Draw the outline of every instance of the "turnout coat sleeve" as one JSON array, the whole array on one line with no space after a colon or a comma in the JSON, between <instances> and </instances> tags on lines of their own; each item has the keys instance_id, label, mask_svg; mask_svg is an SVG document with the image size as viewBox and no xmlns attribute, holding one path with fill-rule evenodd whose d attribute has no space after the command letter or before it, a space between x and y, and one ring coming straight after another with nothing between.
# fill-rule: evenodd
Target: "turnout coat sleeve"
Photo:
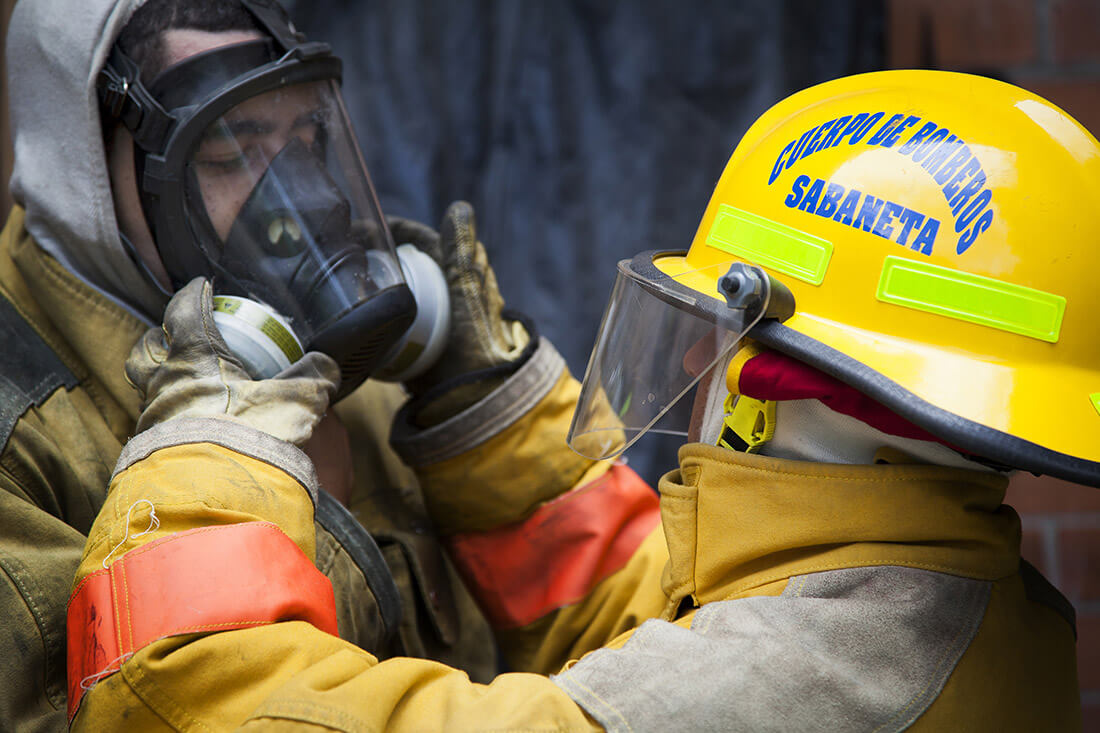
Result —
<instances>
[{"instance_id":1,"label":"turnout coat sleeve","mask_svg":"<svg viewBox=\"0 0 1100 733\"><path fill-rule=\"evenodd\" d=\"M429 510L449 538L455 559L497 628L515 670L478 685L462 672L433 661L405 658L382 660L332 635L334 617L299 560L314 560L312 465L296 448L225 420L169 421L142 434L123 453L82 558L69 608L69 627L91 630L69 636L69 691L80 703L72 725L78 729L112 728L125 718L133 728L212 728L309 724L343 730L600 729L599 725L543 673L557 671L562 662L608 643L664 608L659 579L667 554L659 533L655 494L624 466L591 464L571 454L563 441L577 386L550 345L544 342L528 364L498 391L462 415L461 443L413 464L425 484ZM171 547L210 552L209 538L243 534L243 527L282 536L286 542L257 560L248 549L220 550L217 562L191 563L183 573L171 561ZM177 608L199 606L214 596L225 621L181 622ZM260 591L249 591L257 577L284 560L295 569L294 582L265 581ZM447 449L446 430L431 436L406 433L397 445L407 458L418 441ZM281 595L282 588L302 589L274 612L260 601ZM520 407L501 420L491 401L501 394ZM97 584L106 590L89 616L89 589ZM157 608L157 602L178 597L172 609Z\"/></svg>"}]
</instances>

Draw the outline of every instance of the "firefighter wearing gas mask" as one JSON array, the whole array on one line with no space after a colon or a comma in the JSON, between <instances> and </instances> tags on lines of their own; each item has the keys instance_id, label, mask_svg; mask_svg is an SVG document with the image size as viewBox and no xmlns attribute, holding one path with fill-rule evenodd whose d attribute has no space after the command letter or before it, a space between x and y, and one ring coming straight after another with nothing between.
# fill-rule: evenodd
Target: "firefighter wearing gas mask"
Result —
<instances>
[{"instance_id":1,"label":"firefighter wearing gas mask","mask_svg":"<svg viewBox=\"0 0 1100 733\"><path fill-rule=\"evenodd\" d=\"M124 444L147 425L184 407L164 399L149 405L128 381L124 360L152 323L161 323L168 298L198 277L207 282L209 336L227 350L224 368L191 375L230 414L240 410L304 448L322 486L309 522L320 568L332 583L341 637L383 655L402 654L439 659L486 680L496 665L487 623L442 550L423 508L417 476L389 445L392 420L408 395L399 385L364 379L384 373L418 399L401 422L412 436L464 409L527 362L538 343L521 324L501 318L500 300L467 204L450 207L439 230L382 217L340 99L340 63L325 46L299 37L273 2L193 0L39 0L20 4L13 14L7 46L15 154L12 192L17 204L4 231L0 256L0 447L0 551L9 572L0 600L9 633L0 646L8 665L0 689L0 729L63 728L65 712L65 605L83 545ZM269 376L298 368L280 396L229 387L234 375ZM322 418L296 419L283 400L333 404ZM336 376L340 387L310 389L308 374ZM135 522L155 523L152 507L142 502L130 513ZM169 345L149 341L150 353Z\"/></svg>"},{"instance_id":2,"label":"firefighter wearing gas mask","mask_svg":"<svg viewBox=\"0 0 1100 733\"><path fill-rule=\"evenodd\" d=\"M535 355L478 403L439 424L466 430L466 440L424 444L427 500L514 670L484 687L437 663L407 658L382 660L333 636L331 604L312 565L311 533L299 526L313 486L282 434L246 417L230 423L216 410L157 421L122 458L95 528L70 607L70 688L85 695L75 714L76 727L123 719L153 723L171 699L174 714L213 728L279 722L375 730L1072 730L1080 727L1073 607L1019 555L1020 518L1002 502L1010 471L1021 469L1100 486L1100 404L1094 322L1100 296L1090 279L1099 225L1081 214L1100 205L1100 143L1062 111L1024 90L985 78L943 72L899 71L856 76L818 85L780 102L755 122L731 157L689 249L646 251L622 262L582 387ZM195 353L216 364L226 357L204 337L202 294L189 287L168 307L169 350L132 354L130 371L152 398L195 382L171 377ZM690 434L678 468L661 478L659 501L615 456L646 430L683 428ZM124 510L137 496L157 505L182 533L129 537L120 559L108 554L125 529ZM264 585L267 598L196 596L216 577L222 585ZM188 454L173 439L184 423L224 437ZM242 467L238 482L186 480L190 472L228 462ZM125 579L126 590L97 634L86 632L102 598ZM193 605L169 616L148 612L149 599L161 593ZM210 562L243 542L263 542L264 557ZM665 422L694 387L694 408L682 427ZM163 583L183 567L200 568L204 583ZM335 386L321 367L302 377L318 392ZM570 463L561 442L567 422L570 445L587 460ZM293 406L306 422L323 404ZM511 412L485 411L503 394ZM504 424L484 441L476 428ZM97 661L87 652L109 638ZM182 508L201 501L210 513Z\"/></svg>"}]
</instances>

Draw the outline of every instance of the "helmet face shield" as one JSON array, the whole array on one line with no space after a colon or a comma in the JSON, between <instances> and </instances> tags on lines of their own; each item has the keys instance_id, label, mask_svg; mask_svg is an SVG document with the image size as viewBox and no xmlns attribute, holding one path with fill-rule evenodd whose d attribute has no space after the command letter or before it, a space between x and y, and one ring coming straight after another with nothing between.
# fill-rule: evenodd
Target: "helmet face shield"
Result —
<instances>
[{"instance_id":1,"label":"helmet face shield","mask_svg":"<svg viewBox=\"0 0 1100 733\"><path fill-rule=\"evenodd\" d=\"M709 372L729 354L743 335L766 313L769 291L766 287L732 305L687 288L654 266L652 253L644 253L618 264L618 274L586 372L567 442L574 451L592 459L605 459L619 454L650 430L687 436L687 415L670 414L671 408ZM727 267L711 277L712 283L726 274Z\"/></svg>"},{"instance_id":2,"label":"helmet face shield","mask_svg":"<svg viewBox=\"0 0 1100 733\"><path fill-rule=\"evenodd\" d=\"M404 282L390 238L379 212L336 87L333 81L312 81L267 91L233 106L207 126L194 145L187 162L184 192L190 227L213 271L217 291L263 301L289 319L297 335L306 342L337 318L386 289Z\"/></svg>"}]
</instances>

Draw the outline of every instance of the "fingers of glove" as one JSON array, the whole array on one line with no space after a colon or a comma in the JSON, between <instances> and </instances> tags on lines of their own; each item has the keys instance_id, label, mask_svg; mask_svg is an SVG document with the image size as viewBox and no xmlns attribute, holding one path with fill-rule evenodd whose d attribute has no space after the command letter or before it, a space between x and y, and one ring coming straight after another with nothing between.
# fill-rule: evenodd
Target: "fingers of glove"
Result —
<instances>
[{"instance_id":1,"label":"fingers of glove","mask_svg":"<svg viewBox=\"0 0 1100 733\"><path fill-rule=\"evenodd\" d=\"M475 270L475 245L477 244L476 217L472 206L466 201L455 201L448 206L440 226L441 247L443 252L441 265L450 284L453 276L462 276Z\"/></svg>"},{"instance_id":2,"label":"fingers of glove","mask_svg":"<svg viewBox=\"0 0 1100 733\"><path fill-rule=\"evenodd\" d=\"M169 302L164 314L164 327L168 342L168 358L185 363L193 370L195 376L209 376L222 375L234 379L249 379L236 358L228 348L213 319L213 293L211 284L203 278L196 278L175 294Z\"/></svg>"},{"instance_id":3,"label":"fingers of glove","mask_svg":"<svg viewBox=\"0 0 1100 733\"><path fill-rule=\"evenodd\" d=\"M387 217L387 225L390 230L395 245L409 243L430 256L442 267L442 256L439 233L425 225L415 221L398 217Z\"/></svg>"},{"instance_id":4,"label":"fingers of glove","mask_svg":"<svg viewBox=\"0 0 1100 733\"><path fill-rule=\"evenodd\" d=\"M128 382L137 389L143 402L145 402L150 382L155 372L167 357L167 348L165 335L161 327L154 327L147 330L133 347L124 365L125 374Z\"/></svg>"},{"instance_id":5,"label":"fingers of glove","mask_svg":"<svg viewBox=\"0 0 1100 733\"><path fill-rule=\"evenodd\" d=\"M340 370L336 362L326 354L319 352L309 352L272 378L276 380L298 380L316 383L320 390L328 392L330 399L337 393L341 381Z\"/></svg>"},{"instance_id":6,"label":"fingers of glove","mask_svg":"<svg viewBox=\"0 0 1100 733\"><path fill-rule=\"evenodd\" d=\"M518 330L503 322L501 314L504 305L495 274L490 265L486 249L477 237L475 213L471 205L461 200L449 205L440 230L446 264L445 271L452 296L452 314L456 335L469 340L481 355L479 362L470 367L491 366L515 357L527 343L526 332L521 325Z\"/></svg>"}]
</instances>

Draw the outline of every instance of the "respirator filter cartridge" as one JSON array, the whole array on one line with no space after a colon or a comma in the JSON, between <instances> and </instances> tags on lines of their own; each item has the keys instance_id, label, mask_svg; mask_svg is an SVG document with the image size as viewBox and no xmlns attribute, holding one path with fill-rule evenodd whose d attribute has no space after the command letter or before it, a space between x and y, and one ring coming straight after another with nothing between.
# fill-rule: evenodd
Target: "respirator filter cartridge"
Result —
<instances>
[{"instance_id":1,"label":"respirator filter cartridge","mask_svg":"<svg viewBox=\"0 0 1100 733\"><path fill-rule=\"evenodd\" d=\"M264 304L242 297L226 295L216 295L213 299L213 319L231 352L236 356L253 379L266 379L275 376L303 356L303 347L284 317Z\"/></svg>"},{"instance_id":2,"label":"respirator filter cartridge","mask_svg":"<svg viewBox=\"0 0 1100 733\"><path fill-rule=\"evenodd\" d=\"M441 270L432 258L409 244L403 244L396 251L405 279L416 301L417 314L411 326L387 354L374 377L390 381L403 381L418 376L436 362L443 350L450 331L450 301L445 279ZM270 379L302 357L305 349L286 319L269 306L247 298L228 295L215 295L213 310L214 321L231 352L236 356L253 379ZM362 338L368 338L371 334L362 334Z\"/></svg>"}]
</instances>

